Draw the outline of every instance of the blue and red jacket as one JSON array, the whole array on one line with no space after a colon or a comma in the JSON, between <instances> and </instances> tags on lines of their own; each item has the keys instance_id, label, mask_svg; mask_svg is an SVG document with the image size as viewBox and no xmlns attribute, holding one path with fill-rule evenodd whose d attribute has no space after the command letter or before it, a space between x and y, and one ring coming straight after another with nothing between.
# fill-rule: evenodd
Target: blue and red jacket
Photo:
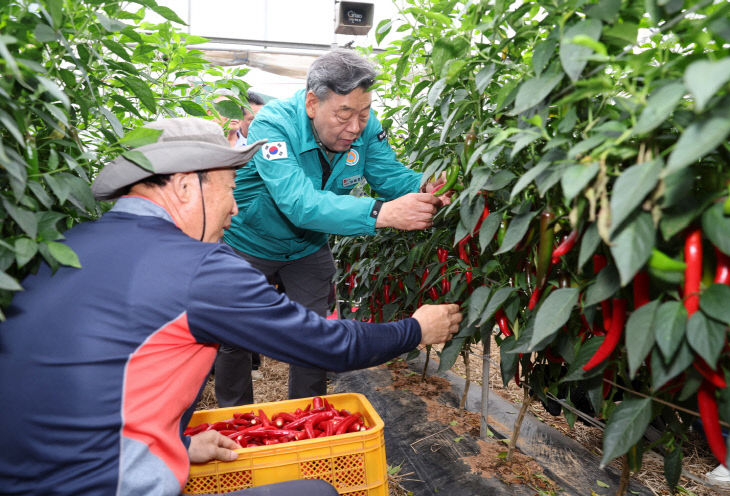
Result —
<instances>
[{"instance_id":1,"label":"blue and red jacket","mask_svg":"<svg viewBox=\"0 0 730 496\"><path fill-rule=\"evenodd\" d=\"M420 340L420 327L414 319L379 325L347 320L327 320L291 301L267 283L265 277L224 244L198 242L184 234L161 207L141 198L124 198L98 221L81 224L66 233L66 242L78 255L83 268L61 267L55 274L45 265L22 282L24 291L17 293L0 328L0 491L4 494L178 495L184 486L189 469L183 418L210 372L219 343L242 347L285 362L337 371L373 366L414 348Z\"/></svg>"}]
</instances>

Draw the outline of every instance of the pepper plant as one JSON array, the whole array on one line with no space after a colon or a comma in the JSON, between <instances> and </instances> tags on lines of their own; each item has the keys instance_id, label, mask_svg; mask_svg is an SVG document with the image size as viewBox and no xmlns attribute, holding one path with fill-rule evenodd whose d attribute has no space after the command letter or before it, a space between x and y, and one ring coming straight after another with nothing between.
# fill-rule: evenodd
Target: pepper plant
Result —
<instances>
[{"instance_id":1,"label":"pepper plant","mask_svg":"<svg viewBox=\"0 0 730 496\"><path fill-rule=\"evenodd\" d=\"M202 51L186 48L207 40L180 32L172 23L184 24L173 11L150 0L42 0L8 0L0 6L0 192L0 319L14 292L22 289L18 281L44 260L55 268L60 264L80 266L76 255L61 242L63 231L81 221L97 217L108 205L96 203L88 186L98 169L111 157L121 152L144 166L144 159L131 148L157 138L142 131L133 131L143 123L157 118L184 115L241 117L240 107L248 86L241 78L246 70L223 71L205 62ZM161 15L165 21L156 24L144 21L147 11ZM226 88L229 97L213 104L214 92Z\"/></svg>"},{"instance_id":2,"label":"pepper plant","mask_svg":"<svg viewBox=\"0 0 730 496\"><path fill-rule=\"evenodd\" d=\"M720 422L730 422L730 391L726 386L730 357L727 351L730 237L730 143L730 3L674 0L667 1L575 0L531 1L401 0L399 16L376 27L379 41L391 31L403 35L376 56L382 71L378 91L386 106L380 116L403 161L430 178L458 163L458 180L451 204L439 211L429 232L381 232L374 237L338 238L334 249L342 265L341 287L357 307L356 318L382 320L411 313L420 302L460 302L466 317L460 333L441 351L440 369L448 369L469 345L487 339L497 325L503 381L521 381L537 397L548 402L547 391L576 404L580 395L590 413L605 420L602 465L622 456L625 476L640 469L642 453L651 447L664 451L667 482L674 489L681 473L682 445L698 411L712 452L722 464L728 461ZM662 438L650 444L643 436L651 422L661 426Z\"/></svg>"}]
</instances>

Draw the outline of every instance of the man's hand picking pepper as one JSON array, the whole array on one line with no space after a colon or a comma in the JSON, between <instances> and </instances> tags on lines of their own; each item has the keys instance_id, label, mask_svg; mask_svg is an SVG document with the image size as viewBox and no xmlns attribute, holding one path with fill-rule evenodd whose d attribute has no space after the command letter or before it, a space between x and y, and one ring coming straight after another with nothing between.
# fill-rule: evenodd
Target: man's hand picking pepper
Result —
<instances>
[{"instance_id":1,"label":"man's hand picking pepper","mask_svg":"<svg viewBox=\"0 0 730 496\"><path fill-rule=\"evenodd\" d=\"M426 305L422 306L415 311L412 317L416 319L420 324L422 336L420 344L425 345L444 343L453 337L459 330L459 324L462 319L462 315L459 310L459 306L455 304L443 304L441 305Z\"/></svg>"}]
</instances>

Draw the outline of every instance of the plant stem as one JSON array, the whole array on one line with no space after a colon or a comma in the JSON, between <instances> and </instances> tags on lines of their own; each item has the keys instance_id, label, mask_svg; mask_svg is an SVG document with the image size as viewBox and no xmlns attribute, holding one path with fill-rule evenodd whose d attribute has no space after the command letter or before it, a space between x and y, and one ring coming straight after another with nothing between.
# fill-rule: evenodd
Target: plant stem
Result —
<instances>
[{"instance_id":1,"label":"plant stem","mask_svg":"<svg viewBox=\"0 0 730 496\"><path fill-rule=\"evenodd\" d=\"M622 470L618 490L617 488L616 496L623 496L626 492L628 488L630 472L627 457L625 454L621 459Z\"/></svg>"},{"instance_id":2,"label":"plant stem","mask_svg":"<svg viewBox=\"0 0 730 496\"><path fill-rule=\"evenodd\" d=\"M432 345L426 345L426 357L423 370L421 380L424 381L426 376L428 366L430 357L430 353Z\"/></svg>"},{"instance_id":3,"label":"plant stem","mask_svg":"<svg viewBox=\"0 0 730 496\"><path fill-rule=\"evenodd\" d=\"M517 440L519 436L522 423L528 408L534 398L529 393L529 389L525 386L523 389L523 402L517 418L514 425L506 459L508 462L511 461L512 454L516 446Z\"/></svg>"}]
</instances>

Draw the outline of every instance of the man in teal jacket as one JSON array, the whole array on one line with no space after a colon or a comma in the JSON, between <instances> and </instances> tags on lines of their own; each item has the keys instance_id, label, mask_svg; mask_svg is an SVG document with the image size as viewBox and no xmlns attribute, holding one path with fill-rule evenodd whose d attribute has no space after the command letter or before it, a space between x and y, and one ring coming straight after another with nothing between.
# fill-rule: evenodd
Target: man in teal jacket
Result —
<instances>
[{"instance_id":1,"label":"man in teal jacket","mask_svg":"<svg viewBox=\"0 0 730 496\"><path fill-rule=\"evenodd\" d=\"M371 87L377 74L370 62L348 50L335 50L317 58L308 71L306 87L290 98L269 103L260 110L249 129L249 142L264 138L269 141L248 165L237 173L235 197L240 211L225 235L225 241L271 281L280 280L290 298L322 315L327 312L335 266L328 244L328 234L351 235L375 234L376 228L391 227L404 230L424 229L431 226L434 213L443 201L431 194L440 184L428 183L422 188L422 174L409 169L399 162L388 142L386 134L371 108ZM253 402L250 374L250 357L245 350L222 349L219 353L215 367L217 398L222 406ZM289 377L289 398L326 394L326 371L292 366ZM378 195L378 199L350 196L352 189L364 179Z\"/></svg>"}]
</instances>

